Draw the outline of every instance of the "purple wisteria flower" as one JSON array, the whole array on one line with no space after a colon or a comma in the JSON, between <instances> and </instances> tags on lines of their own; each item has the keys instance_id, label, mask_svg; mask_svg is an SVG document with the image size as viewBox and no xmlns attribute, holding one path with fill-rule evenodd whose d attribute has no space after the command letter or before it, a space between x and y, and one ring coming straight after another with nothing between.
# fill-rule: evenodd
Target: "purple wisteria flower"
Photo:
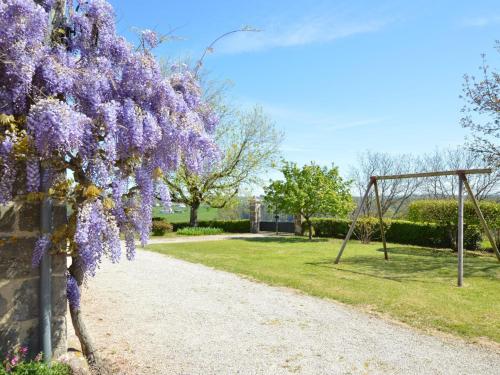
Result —
<instances>
[{"instance_id":1,"label":"purple wisteria flower","mask_svg":"<svg viewBox=\"0 0 500 375\"><path fill-rule=\"evenodd\" d=\"M78 309L80 306L80 289L76 280L72 275L68 274L67 275L67 300L68 298L70 308L74 310L74 309Z\"/></svg>"},{"instance_id":2,"label":"purple wisteria flower","mask_svg":"<svg viewBox=\"0 0 500 375\"><path fill-rule=\"evenodd\" d=\"M40 187L40 165L38 160L34 158L29 158L26 163L26 186L27 192L35 192L39 191Z\"/></svg>"},{"instance_id":3,"label":"purple wisteria flower","mask_svg":"<svg viewBox=\"0 0 500 375\"><path fill-rule=\"evenodd\" d=\"M46 234L44 234L36 241L35 246L33 253L32 260L32 267L34 268L38 267L44 255L46 254L50 247L51 243L50 235Z\"/></svg>"},{"instance_id":4,"label":"purple wisteria flower","mask_svg":"<svg viewBox=\"0 0 500 375\"><path fill-rule=\"evenodd\" d=\"M86 273L91 276L94 276L103 256L108 256L114 263L120 259L121 251L119 232L115 217L105 210L99 199L94 199L86 202L81 208L77 217L77 223L75 237L75 241L78 247L79 253L79 259L83 266Z\"/></svg>"},{"instance_id":5,"label":"purple wisteria flower","mask_svg":"<svg viewBox=\"0 0 500 375\"><path fill-rule=\"evenodd\" d=\"M151 30L147 29L140 31L140 33L141 37L146 48L148 48L153 49L157 47L160 41L157 33Z\"/></svg>"},{"instance_id":6,"label":"purple wisteria flower","mask_svg":"<svg viewBox=\"0 0 500 375\"><path fill-rule=\"evenodd\" d=\"M90 120L87 116L75 110L69 105L57 99L42 99L35 104L32 108L28 119L27 126L29 134L34 138L36 147L41 156L46 158L57 152L63 155L79 150L83 145L83 137L85 132L85 128L89 126Z\"/></svg>"},{"instance_id":7,"label":"purple wisteria flower","mask_svg":"<svg viewBox=\"0 0 500 375\"><path fill-rule=\"evenodd\" d=\"M168 210L170 203L170 194L164 182L158 179L157 169L166 173L177 168L182 159L193 172L202 173L204 168L219 157L212 135L220 119L212 107L203 100L202 90L196 77L186 65L176 65L167 73L150 51L163 39L149 29L140 33L144 48L134 48L122 37L117 34L113 7L105 0L81 0L67 3L67 17L58 21L57 31L49 35L48 21L56 3L52 0L1 0L0 8L0 112L11 125L0 127L0 204L5 204L21 193L40 191L40 170L45 171L46 186L53 191L61 192L75 208L69 222L76 223L76 230L64 232L85 277L94 276L104 256L116 263L121 257L120 235L124 236L127 259L134 259L136 235L144 245L150 236L153 205L158 197ZM42 236L36 243L32 264L37 264L50 245L50 237ZM75 279L68 276L68 297L72 306L79 306L79 289ZM26 178L26 191L14 189L15 182Z\"/></svg>"},{"instance_id":8,"label":"purple wisteria flower","mask_svg":"<svg viewBox=\"0 0 500 375\"><path fill-rule=\"evenodd\" d=\"M165 211L170 213L171 209L172 203L169 189L165 182L161 179L156 182L156 189L157 195L161 202Z\"/></svg>"},{"instance_id":9,"label":"purple wisteria flower","mask_svg":"<svg viewBox=\"0 0 500 375\"><path fill-rule=\"evenodd\" d=\"M28 97L32 88L32 81L37 67L46 52L47 48L44 43L48 24L48 13L33 1L19 0L3 0L0 5L0 80L1 84L0 97L0 112L8 114L17 114L26 112L28 101Z\"/></svg>"}]
</instances>

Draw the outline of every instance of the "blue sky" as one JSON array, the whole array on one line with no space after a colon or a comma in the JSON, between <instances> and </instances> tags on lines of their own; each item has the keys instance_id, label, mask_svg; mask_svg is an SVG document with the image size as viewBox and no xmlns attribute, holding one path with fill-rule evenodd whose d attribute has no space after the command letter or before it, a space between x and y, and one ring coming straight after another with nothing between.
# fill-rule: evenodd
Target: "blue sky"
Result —
<instances>
[{"instance_id":1,"label":"blue sky","mask_svg":"<svg viewBox=\"0 0 500 375\"><path fill-rule=\"evenodd\" d=\"M500 67L500 55L494 51L494 41L500 38L500 1L283 1L279 0L235 1L167 1L163 0L125 1L113 0L120 33L133 39L133 28L150 28L162 33L172 33L182 39L161 46L155 54L166 59L197 58L211 41L222 33L248 25L263 30L258 33L243 33L223 40L206 60L205 65L213 78L231 80L234 85L230 92L231 100L244 106L260 104L286 135L282 150L284 158L303 164L312 160L322 164L336 163L344 176L356 161L357 154L368 149L394 153L422 153L463 143L467 132L458 125L463 101L459 98L464 73L478 73L482 53L486 53L491 66Z\"/></svg>"}]
</instances>

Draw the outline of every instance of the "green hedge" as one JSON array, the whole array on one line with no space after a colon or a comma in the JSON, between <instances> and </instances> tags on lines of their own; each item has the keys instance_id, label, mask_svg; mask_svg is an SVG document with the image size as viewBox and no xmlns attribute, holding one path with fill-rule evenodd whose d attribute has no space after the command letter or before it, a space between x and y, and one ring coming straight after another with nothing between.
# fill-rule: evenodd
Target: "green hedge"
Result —
<instances>
[{"instance_id":1,"label":"green hedge","mask_svg":"<svg viewBox=\"0 0 500 375\"><path fill-rule=\"evenodd\" d=\"M218 228L222 229L225 233L246 233L250 232L250 220L209 220L207 221L199 221L198 224L199 227L207 227ZM185 222L181 223L172 223L174 231L185 227L189 227L189 223Z\"/></svg>"},{"instance_id":2,"label":"green hedge","mask_svg":"<svg viewBox=\"0 0 500 375\"><path fill-rule=\"evenodd\" d=\"M388 228L385 233L387 242L431 247L448 248L452 247L449 231L447 226L433 223L423 223L399 220L384 220L384 225ZM344 238L347 234L351 221L344 219L316 218L311 220L317 237L325 237ZM475 250L479 248L479 244L481 240L481 233L478 226L473 225L467 225L464 231L464 246L466 249ZM380 241L380 230L377 229L371 239L375 241ZM357 227L361 224L358 221Z\"/></svg>"},{"instance_id":3,"label":"green hedge","mask_svg":"<svg viewBox=\"0 0 500 375\"><path fill-rule=\"evenodd\" d=\"M457 230L458 210L458 205L456 200L418 200L410 204L408 216L411 221L422 222L432 222L448 227L448 233L455 234ZM464 240L466 243L466 248L474 248L474 239L481 236L479 230L483 232L479 219L475 211L472 201L468 200L464 202L464 221L466 228L464 232ZM494 235L497 245L500 241L500 203L492 201L481 201L479 204L482 213Z\"/></svg>"},{"instance_id":4,"label":"green hedge","mask_svg":"<svg viewBox=\"0 0 500 375\"><path fill-rule=\"evenodd\" d=\"M319 219L313 218L311 221L315 232L315 236L319 237L323 237L344 238L349 230L350 221L345 219L322 219L324 218ZM305 227L305 224L302 225Z\"/></svg>"},{"instance_id":5,"label":"green hedge","mask_svg":"<svg viewBox=\"0 0 500 375\"><path fill-rule=\"evenodd\" d=\"M456 225L458 218L458 204L456 200L418 200L412 202L409 207L408 216L409 220L417 222L431 222L443 224ZM484 217L491 228L500 228L500 203L492 201L481 201L479 205ZM464 202L464 223L469 224L480 225L479 219L475 211L472 201L468 200Z\"/></svg>"}]
</instances>

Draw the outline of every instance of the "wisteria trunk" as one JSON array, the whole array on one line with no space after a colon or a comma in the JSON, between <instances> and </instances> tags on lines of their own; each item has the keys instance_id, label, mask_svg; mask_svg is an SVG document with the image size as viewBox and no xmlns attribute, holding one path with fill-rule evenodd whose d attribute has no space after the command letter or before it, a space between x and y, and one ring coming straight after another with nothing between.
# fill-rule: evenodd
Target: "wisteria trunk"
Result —
<instances>
[{"instance_id":1,"label":"wisteria trunk","mask_svg":"<svg viewBox=\"0 0 500 375\"><path fill-rule=\"evenodd\" d=\"M83 320L81 306L75 307L70 306L70 313L75 333L79 340L82 350L82 352L91 368L99 369L100 363L95 346L87 330ZM82 267L78 265L78 257L72 257L72 264L69 268L70 274L76 279L81 295L83 280L83 275L84 273Z\"/></svg>"}]
</instances>

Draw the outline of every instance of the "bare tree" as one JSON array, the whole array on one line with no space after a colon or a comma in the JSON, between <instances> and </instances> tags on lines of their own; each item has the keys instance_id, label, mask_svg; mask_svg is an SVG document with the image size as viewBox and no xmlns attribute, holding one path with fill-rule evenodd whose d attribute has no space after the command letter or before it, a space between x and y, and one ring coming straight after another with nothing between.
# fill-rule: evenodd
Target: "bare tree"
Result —
<instances>
[{"instance_id":1,"label":"bare tree","mask_svg":"<svg viewBox=\"0 0 500 375\"><path fill-rule=\"evenodd\" d=\"M197 226L197 215L198 209L203 202L213 207L222 208L229 204L240 192L242 187L260 182L260 174L272 165L276 160L279 154L279 149L283 136L281 132L277 130L272 122L263 112L260 107L255 107L248 112L241 114L227 111L224 121L221 122L216 131L215 138L221 154L220 160L208 160L202 172L193 173L183 161L178 170L165 176L165 182L169 187L173 202L187 204L190 208L190 226Z\"/></svg>"},{"instance_id":2,"label":"bare tree","mask_svg":"<svg viewBox=\"0 0 500 375\"><path fill-rule=\"evenodd\" d=\"M481 156L487 163L500 169L500 148L499 144L500 132L500 72L491 69L487 64L483 54L483 63L481 67L481 76L478 81L474 76L466 75L464 77L463 93L462 97L466 102L462 112L464 113L461 123L463 127L468 128L471 132L472 138L468 144L471 150ZM496 49L500 54L500 41L496 41Z\"/></svg>"},{"instance_id":3,"label":"bare tree","mask_svg":"<svg viewBox=\"0 0 500 375\"><path fill-rule=\"evenodd\" d=\"M350 178L354 181L354 187L359 196L363 196L369 180L371 176L382 175L389 175L406 173L410 171L420 171L421 165L418 158L409 154L391 154L380 152L367 151L358 155L358 161L357 166L351 168ZM408 200L418 189L423 181L412 179L396 179L394 180L382 180L378 181L381 204L382 214L392 217L397 217ZM362 212L363 216L376 216L376 211L375 200L373 190L365 203Z\"/></svg>"},{"instance_id":4,"label":"bare tree","mask_svg":"<svg viewBox=\"0 0 500 375\"><path fill-rule=\"evenodd\" d=\"M428 171L452 170L482 168L488 167L488 165L480 154L466 148L460 147L441 150L437 150L430 154L425 155L422 159L424 169ZM437 176L426 178L419 193L435 199L455 199L457 196L457 176ZM500 190L500 171L495 169L491 175L471 175L468 179L476 198L482 200L497 195Z\"/></svg>"}]
</instances>

